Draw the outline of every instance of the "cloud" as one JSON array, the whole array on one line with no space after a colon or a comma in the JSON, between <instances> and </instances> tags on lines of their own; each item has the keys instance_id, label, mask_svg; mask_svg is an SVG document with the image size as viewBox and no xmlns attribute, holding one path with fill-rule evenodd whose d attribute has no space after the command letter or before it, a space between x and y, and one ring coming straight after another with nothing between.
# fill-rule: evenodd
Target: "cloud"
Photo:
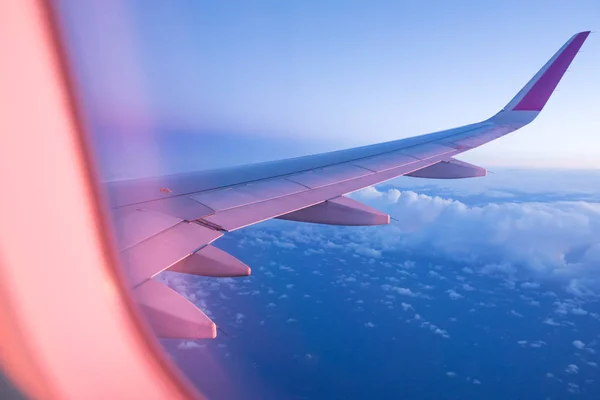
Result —
<instances>
[{"instance_id":1,"label":"cloud","mask_svg":"<svg viewBox=\"0 0 600 400\"><path fill-rule=\"evenodd\" d=\"M576 340L572 342L573 346L574 346L579 349L583 349L585 346L585 345L582 341L578 340Z\"/></svg>"},{"instance_id":2,"label":"cloud","mask_svg":"<svg viewBox=\"0 0 600 400\"><path fill-rule=\"evenodd\" d=\"M376 196L369 188L370 197L361 199L391 215L399 221L383 229L372 232L371 243L382 250L404 249L411 250L426 248L428 252L468 264L465 271L491 275L500 274L525 281L521 286L526 289L536 289L541 285L530 278L548 279L562 282L569 293L582 297L595 295L600 286L600 203L558 201L550 203L531 202L513 203L491 203L480 206L468 206L460 201L393 189Z\"/></svg>"},{"instance_id":3,"label":"cloud","mask_svg":"<svg viewBox=\"0 0 600 400\"><path fill-rule=\"evenodd\" d=\"M522 318L523 318L523 315L519 313L514 310L510 310L510 314L517 317Z\"/></svg>"},{"instance_id":4,"label":"cloud","mask_svg":"<svg viewBox=\"0 0 600 400\"><path fill-rule=\"evenodd\" d=\"M240 324L242 323L245 318L245 315L241 313L237 313L235 317L235 323Z\"/></svg>"},{"instance_id":5,"label":"cloud","mask_svg":"<svg viewBox=\"0 0 600 400\"><path fill-rule=\"evenodd\" d=\"M530 344L530 347L535 348L539 348L547 344L546 343L546 342L539 340L535 341Z\"/></svg>"},{"instance_id":6,"label":"cloud","mask_svg":"<svg viewBox=\"0 0 600 400\"><path fill-rule=\"evenodd\" d=\"M180 349L186 350L195 349L205 348L207 346L204 344L200 344L195 341L189 340L185 340L178 344L177 348Z\"/></svg>"},{"instance_id":7,"label":"cloud","mask_svg":"<svg viewBox=\"0 0 600 400\"><path fill-rule=\"evenodd\" d=\"M561 326L561 324L555 321L551 318L547 318L542 322L545 324L552 326Z\"/></svg>"},{"instance_id":8,"label":"cloud","mask_svg":"<svg viewBox=\"0 0 600 400\"><path fill-rule=\"evenodd\" d=\"M458 293L454 290L451 289L446 291L447 294L448 292L449 297L453 300L455 300L463 298L464 296Z\"/></svg>"},{"instance_id":9,"label":"cloud","mask_svg":"<svg viewBox=\"0 0 600 400\"><path fill-rule=\"evenodd\" d=\"M365 327L372 328L376 326L371 322L366 322L364 325Z\"/></svg>"},{"instance_id":10,"label":"cloud","mask_svg":"<svg viewBox=\"0 0 600 400\"><path fill-rule=\"evenodd\" d=\"M540 286L540 284L536 282L525 282L521 284L522 289L523 288L532 289L539 288Z\"/></svg>"},{"instance_id":11,"label":"cloud","mask_svg":"<svg viewBox=\"0 0 600 400\"><path fill-rule=\"evenodd\" d=\"M395 286L387 284L383 284L385 285L381 285L381 288L386 291L393 291L401 295L411 297L427 297L422 294L417 292L413 292L411 289L402 287Z\"/></svg>"},{"instance_id":12,"label":"cloud","mask_svg":"<svg viewBox=\"0 0 600 400\"><path fill-rule=\"evenodd\" d=\"M456 373L452 371L448 371L447 373L446 371L446 375L449 377L453 378L457 376L457 374Z\"/></svg>"},{"instance_id":13,"label":"cloud","mask_svg":"<svg viewBox=\"0 0 600 400\"><path fill-rule=\"evenodd\" d=\"M575 308L571 309L571 313L575 315L587 315L588 313L587 311L579 307L577 308Z\"/></svg>"},{"instance_id":14,"label":"cloud","mask_svg":"<svg viewBox=\"0 0 600 400\"><path fill-rule=\"evenodd\" d=\"M416 293L412 292L412 290L407 288L399 287L395 287L391 289L394 290L399 294L408 296L412 297L416 297L419 295Z\"/></svg>"},{"instance_id":15,"label":"cloud","mask_svg":"<svg viewBox=\"0 0 600 400\"><path fill-rule=\"evenodd\" d=\"M355 249L355 253L368 257L380 257L381 255L381 251L369 247L361 246L357 246Z\"/></svg>"},{"instance_id":16,"label":"cloud","mask_svg":"<svg viewBox=\"0 0 600 400\"><path fill-rule=\"evenodd\" d=\"M447 339L451 338L447 331L430 322L425 319L419 314L414 314L414 316L412 320L408 320L408 322L416 321L419 322L420 327L427 329L428 329L435 334Z\"/></svg>"},{"instance_id":17,"label":"cloud","mask_svg":"<svg viewBox=\"0 0 600 400\"><path fill-rule=\"evenodd\" d=\"M579 372L579 368L577 365L573 364L569 364L564 371L570 374L578 374Z\"/></svg>"},{"instance_id":18,"label":"cloud","mask_svg":"<svg viewBox=\"0 0 600 400\"><path fill-rule=\"evenodd\" d=\"M546 345L546 342L540 340L532 341L534 342L529 342L526 340L521 340L517 342L519 345L523 347L540 348L545 345Z\"/></svg>"},{"instance_id":19,"label":"cloud","mask_svg":"<svg viewBox=\"0 0 600 400\"><path fill-rule=\"evenodd\" d=\"M401 305L404 311L414 310L413 306L410 304L402 302Z\"/></svg>"}]
</instances>

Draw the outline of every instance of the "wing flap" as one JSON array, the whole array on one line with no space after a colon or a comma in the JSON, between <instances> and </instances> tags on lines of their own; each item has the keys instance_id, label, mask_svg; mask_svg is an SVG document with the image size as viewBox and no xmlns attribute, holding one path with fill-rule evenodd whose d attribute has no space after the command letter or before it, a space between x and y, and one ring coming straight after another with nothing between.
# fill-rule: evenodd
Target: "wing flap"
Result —
<instances>
[{"instance_id":1,"label":"wing flap","mask_svg":"<svg viewBox=\"0 0 600 400\"><path fill-rule=\"evenodd\" d=\"M355 226L365 226L389 224L390 220L390 216L355 200L343 196L326 201L307 208L306 208L277 217L277 218L286 220L321 224Z\"/></svg>"}]
</instances>

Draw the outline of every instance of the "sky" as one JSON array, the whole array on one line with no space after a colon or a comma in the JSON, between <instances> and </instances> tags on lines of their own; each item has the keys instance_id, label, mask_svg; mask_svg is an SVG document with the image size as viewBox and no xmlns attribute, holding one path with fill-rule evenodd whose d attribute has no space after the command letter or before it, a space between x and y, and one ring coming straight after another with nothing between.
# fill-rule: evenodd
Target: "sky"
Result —
<instances>
[{"instance_id":1,"label":"sky","mask_svg":"<svg viewBox=\"0 0 600 400\"><path fill-rule=\"evenodd\" d=\"M146 1L118 2L59 1L63 24L94 144L98 152L104 180L221 167L302 155L412 136L483 120L501 109L570 36L579 31L596 29L600 18L600 4L595 0L571 2L523 1L482 2L478 1L341 1L319 2L291 1L214 2L200 1L175 2ZM600 61L600 41L591 35L541 115L529 128L461 156L467 161L492 166L571 168L600 168L599 121L597 117Z\"/></svg>"}]
</instances>

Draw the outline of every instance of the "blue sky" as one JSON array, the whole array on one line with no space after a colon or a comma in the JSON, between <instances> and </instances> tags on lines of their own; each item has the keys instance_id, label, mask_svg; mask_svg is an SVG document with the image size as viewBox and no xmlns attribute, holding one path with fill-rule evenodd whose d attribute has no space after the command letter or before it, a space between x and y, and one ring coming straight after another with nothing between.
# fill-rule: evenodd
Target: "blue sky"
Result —
<instances>
[{"instance_id":1,"label":"blue sky","mask_svg":"<svg viewBox=\"0 0 600 400\"><path fill-rule=\"evenodd\" d=\"M485 119L502 107L573 33L596 28L600 19L600 4L594 0L573 2L505 1L494 4L479 1L387 2L338 1L324 2L216 2L194 1L172 3L136 1L121 5L113 1L95 3L61 0L61 11L105 178L131 176L232 165L324 151L421 134ZM595 117L599 104L600 41L592 34L539 119L524 130L464 155L463 159L487 166L512 166L598 168L600 120Z\"/></svg>"}]
</instances>

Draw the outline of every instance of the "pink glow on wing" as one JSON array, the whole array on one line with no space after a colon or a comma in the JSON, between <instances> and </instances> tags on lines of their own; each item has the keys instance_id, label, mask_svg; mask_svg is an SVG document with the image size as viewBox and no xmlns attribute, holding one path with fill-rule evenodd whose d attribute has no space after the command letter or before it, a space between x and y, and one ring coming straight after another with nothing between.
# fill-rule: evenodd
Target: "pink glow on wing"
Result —
<instances>
[{"instance_id":1,"label":"pink glow on wing","mask_svg":"<svg viewBox=\"0 0 600 400\"><path fill-rule=\"evenodd\" d=\"M390 219L389 215L381 212L373 208L352 199L343 196L330 200L278 217L280 219L305 222L334 225L359 226L363 226L389 224Z\"/></svg>"},{"instance_id":2,"label":"pink glow on wing","mask_svg":"<svg viewBox=\"0 0 600 400\"><path fill-rule=\"evenodd\" d=\"M169 271L179 272L201 276L214 277L241 277L250 275L251 269L241 261L229 254L213 246L208 245L197 252L182 260L169 268Z\"/></svg>"},{"instance_id":3,"label":"pink glow on wing","mask_svg":"<svg viewBox=\"0 0 600 400\"><path fill-rule=\"evenodd\" d=\"M216 338L216 326L214 322L192 303L174 290L155 280L151 279L133 290L132 296L143 312L148 322L156 334L160 338L193 339Z\"/></svg>"},{"instance_id":4,"label":"pink glow on wing","mask_svg":"<svg viewBox=\"0 0 600 400\"><path fill-rule=\"evenodd\" d=\"M520 110L541 111L567 69L588 36L590 31L578 33L571 42L548 69L540 78L529 91L512 110Z\"/></svg>"}]
</instances>

